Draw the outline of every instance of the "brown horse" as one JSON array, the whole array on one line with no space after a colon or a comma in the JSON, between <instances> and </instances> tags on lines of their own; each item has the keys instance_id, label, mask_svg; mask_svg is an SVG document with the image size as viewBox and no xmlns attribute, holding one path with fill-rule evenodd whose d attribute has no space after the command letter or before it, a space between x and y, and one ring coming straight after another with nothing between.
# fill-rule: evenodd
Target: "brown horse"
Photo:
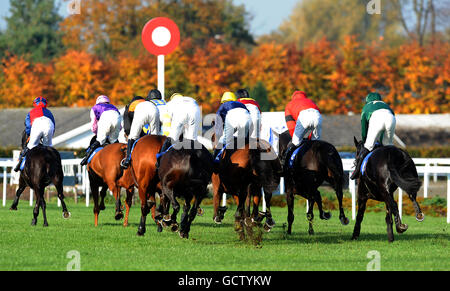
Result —
<instances>
[{"instance_id":1,"label":"brown horse","mask_svg":"<svg viewBox=\"0 0 450 291\"><path fill-rule=\"evenodd\" d=\"M137 235L142 236L146 233L146 218L151 209L152 211L152 216L158 226L159 232L161 229L157 221L155 211L156 200L155 195L157 191L160 195L162 191L159 184L159 178L157 174L156 163L156 156L159 152L166 138L165 136L153 135L149 135L143 137L136 141L134 148L131 155L131 163L129 169L135 184L138 189L141 206L141 218L138 230Z\"/></svg>"},{"instance_id":2,"label":"brown horse","mask_svg":"<svg viewBox=\"0 0 450 291\"><path fill-rule=\"evenodd\" d=\"M116 143L106 146L93 156L92 160L87 164L91 191L94 202L95 226L98 226L98 217L100 210L105 210L104 199L108 188L112 192L116 202L115 220L119 220L123 218L123 214L121 205L120 192L121 188L126 188L126 212L123 225L128 227L128 218L134 192L134 181L129 170L123 170L120 166L120 162L125 156L126 144ZM101 200L99 206L99 190L101 186L100 196Z\"/></svg>"},{"instance_id":3,"label":"brown horse","mask_svg":"<svg viewBox=\"0 0 450 291\"><path fill-rule=\"evenodd\" d=\"M263 189L267 205L266 219L266 224L273 226L274 223L271 217L270 210L270 201L273 191L278 187L280 179L281 166L273 150L267 142L251 140L245 147L235 150L225 150L217 170L212 176L213 192L214 214L213 218L216 223L220 223L223 218L224 210L219 208L219 203L223 193L231 194L235 200L237 205L237 209L235 215L235 231L239 233L240 239L244 239L244 223L250 211L245 211L245 201L253 197L254 206L252 215L254 220L258 220L258 205L261 198L261 188Z\"/></svg>"},{"instance_id":4,"label":"brown horse","mask_svg":"<svg viewBox=\"0 0 450 291\"><path fill-rule=\"evenodd\" d=\"M163 192L161 198L161 211L164 218L164 222L170 222L171 225L177 226L176 220L180 207L176 197L180 197L184 199L185 203L183 209L183 213L181 217L180 234L180 238L188 238L191 225L196 216L201 202L207 195L208 191L207 187L210 182L213 169L213 159L211 154L200 142L189 140L185 140L182 142L175 143L161 158L158 172L161 182L161 187ZM169 201L173 208L173 214L169 217ZM190 202L194 201L192 209Z\"/></svg>"}]
</instances>

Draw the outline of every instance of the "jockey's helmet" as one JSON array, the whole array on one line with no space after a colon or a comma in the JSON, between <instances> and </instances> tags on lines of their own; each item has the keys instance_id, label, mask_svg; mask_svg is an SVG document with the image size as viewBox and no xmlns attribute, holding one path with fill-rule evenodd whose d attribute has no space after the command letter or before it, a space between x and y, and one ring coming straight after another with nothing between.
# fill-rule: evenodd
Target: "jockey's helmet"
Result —
<instances>
[{"instance_id":1,"label":"jockey's helmet","mask_svg":"<svg viewBox=\"0 0 450 291\"><path fill-rule=\"evenodd\" d=\"M161 92L157 89L153 89L150 91L149 92L146 100L148 101L157 99L158 100L162 100L162 96Z\"/></svg>"},{"instance_id":2,"label":"jockey's helmet","mask_svg":"<svg viewBox=\"0 0 450 291\"><path fill-rule=\"evenodd\" d=\"M180 93L175 93L170 97L170 101L176 98L183 97Z\"/></svg>"},{"instance_id":3,"label":"jockey's helmet","mask_svg":"<svg viewBox=\"0 0 450 291\"><path fill-rule=\"evenodd\" d=\"M43 97L40 96L40 97L35 98L33 102L33 106L36 107L47 107L47 99Z\"/></svg>"},{"instance_id":4,"label":"jockey's helmet","mask_svg":"<svg viewBox=\"0 0 450 291\"><path fill-rule=\"evenodd\" d=\"M235 94L231 92L225 92L222 97L221 102L222 104L227 102L230 101L237 101L237 98Z\"/></svg>"},{"instance_id":5,"label":"jockey's helmet","mask_svg":"<svg viewBox=\"0 0 450 291\"><path fill-rule=\"evenodd\" d=\"M110 101L109 97L108 97L104 95L99 95L101 96L98 96L96 100L96 104L106 103L110 103Z\"/></svg>"},{"instance_id":6,"label":"jockey's helmet","mask_svg":"<svg viewBox=\"0 0 450 291\"><path fill-rule=\"evenodd\" d=\"M236 95L238 99L243 98L250 98L250 96L247 90L245 89L241 89L237 90L235 95Z\"/></svg>"}]
</instances>

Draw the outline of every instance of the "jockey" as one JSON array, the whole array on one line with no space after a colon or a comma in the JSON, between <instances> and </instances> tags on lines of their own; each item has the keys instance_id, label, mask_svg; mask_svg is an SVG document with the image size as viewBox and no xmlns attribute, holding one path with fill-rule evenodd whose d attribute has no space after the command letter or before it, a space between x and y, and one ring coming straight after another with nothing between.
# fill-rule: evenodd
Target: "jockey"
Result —
<instances>
[{"instance_id":1,"label":"jockey","mask_svg":"<svg viewBox=\"0 0 450 291\"><path fill-rule=\"evenodd\" d=\"M147 97L146 100L151 102L157 106L159 113L161 129L159 133L158 134L167 136L169 135L170 125L170 116L168 112L168 107L166 102L162 99L162 95L160 91L156 89L154 89L149 92Z\"/></svg>"},{"instance_id":2,"label":"jockey","mask_svg":"<svg viewBox=\"0 0 450 291\"><path fill-rule=\"evenodd\" d=\"M364 146L356 158L356 167L351 177L352 180L356 179L359 175L362 162L368 153L374 149L376 142L386 145L393 145L393 140L395 132L396 121L395 114L388 104L382 101L381 94L374 92L368 94L365 100L366 103L362 110L361 117L361 123L362 141L364 142Z\"/></svg>"},{"instance_id":3,"label":"jockey","mask_svg":"<svg viewBox=\"0 0 450 291\"><path fill-rule=\"evenodd\" d=\"M295 148L301 144L306 133L311 131L311 140L317 140L321 138L322 118L318 107L312 100L308 98L305 92L299 91L295 91L292 96L292 100L287 104L285 111L285 117L287 126L292 137L292 140L289 144L281 160L284 169L286 169L287 161Z\"/></svg>"},{"instance_id":4,"label":"jockey","mask_svg":"<svg viewBox=\"0 0 450 291\"><path fill-rule=\"evenodd\" d=\"M159 112L157 107L154 103L144 100L144 98L136 96L128 106L127 121L128 124L130 121L130 111L133 115L131 119L131 123L128 136L127 150L127 154L126 158L121 161L121 168L127 169L130 164L131 158L131 151L134 144L141 136L142 131L144 126L148 124L149 126L149 134L158 135L160 128L160 119ZM125 121L124 126L125 128Z\"/></svg>"},{"instance_id":5,"label":"jockey","mask_svg":"<svg viewBox=\"0 0 450 291\"><path fill-rule=\"evenodd\" d=\"M257 139L260 137L261 123L261 111L260 107L258 103L255 99L251 98L250 97L248 91L245 89L239 89L236 93L239 102L243 103L249 111L251 118L253 129L250 134L251 139L252 138Z\"/></svg>"},{"instance_id":6,"label":"jockey","mask_svg":"<svg viewBox=\"0 0 450 291\"><path fill-rule=\"evenodd\" d=\"M176 93L171 96L170 100L167 104L167 112L169 116L171 125L168 137L165 141L159 153L165 152L174 142L178 142L182 133L184 139L196 141L201 128L201 110L196 100L191 97L183 96L178 93ZM159 164L159 157L157 160L157 167Z\"/></svg>"},{"instance_id":7,"label":"jockey","mask_svg":"<svg viewBox=\"0 0 450 291\"><path fill-rule=\"evenodd\" d=\"M110 99L104 95L100 95L96 101L96 105L92 108L90 112L91 124L91 129L93 133L97 136L96 141L89 146L86 150L86 155L80 164L82 165L86 165L90 155L95 149L104 145L107 139L108 139L110 143L117 143L121 128L121 116L119 111L114 105L110 104Z\"/></svg>"},{"instance_id":8,"label":"jockey","mask_svg":"<svg viewBox=\"0 0 450 291\"><path fill-rule=\"evenodd\" d=\"M37 97L33 102L33 108L27 115L25 121L25 130L26 134L29 138L27 145L23 148L20 154L19 162L13 171L18 172L20 169L20 165L23 159L26 155L28 151L40 144L42 138L42 145L47 146L52 146L52 140L55 130L55 120L51 112L47 108L47 100L42 97Z\"/></svg>"},{"instance_id":9,"label":"jockey","mask_svg":"<svg viewBox=\"0 0 450 291\"><path fill-rule=\"evenodd\" d=\"M216 139L218 139L218 143L214 152L214 158L216 158L223 146L233 149L234 147L234 136L237 132L238 141L244 141L249 137L249 133L252 128L250 113L249 111L243 103L237 101L237 98L235 94L231 92L225 92L221 100L222 104L216 114L215 127Z\"/></svg>"}]
</instances>

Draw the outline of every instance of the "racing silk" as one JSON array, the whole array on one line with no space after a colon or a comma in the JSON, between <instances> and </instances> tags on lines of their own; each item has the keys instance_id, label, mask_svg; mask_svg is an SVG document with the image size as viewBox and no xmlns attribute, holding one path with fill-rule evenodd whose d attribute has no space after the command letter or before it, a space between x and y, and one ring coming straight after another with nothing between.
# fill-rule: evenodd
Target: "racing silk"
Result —
<instances>
[{"instance_id":1,"label":"racing silk","mask_svg":"<svg viewBox=\"0 0 450 291\"><path fill-rule=\"evenodd\" d=\"M54 127L55 129L55 120L51 111L46 108L43 106L38 106L34 108L27 114L25 121L25 126L26 134L29 136L31 132L31 128L33 124L34 120L36 120L36 119L44 116L48 118L52 121Z\"/></svg>"},{"instance_id":2,"label":"racing silk","mask_svg":"<svg viewBox=\"0 0 450 291\"><path fill-rule=\"evenodd\" d=\"M90 113L91 119L91 124L92 132L97 135L98 127L98 120L99 122L101 116L104 112L112 110L117 112L120 114L118 109L113 105L108 103L102 103L95 105L91 110L91 115Z\"/></svg>"},{"instance_id":3,"label":"racing silk","mask_svg":"<svg viewBox=\"0 0 450 291\"><path fill-rule=\"evenodd\" d=\"M315 109L320 112L318 107L312 100L307 98L306 93L301 91L297 91L293 94L292 99L287 105L285 111L285 116L286 122L290 135L293 136L297 122L298 117L301 111L309 109Z\"/></svg>"},{"instance_id":4,"label":"racing silk","mask_svg":"<svg viewBox=\"0 0 450 291\"><path fill-rule=\"evenodd\" d=\"M377 93L370 93L366 98L366 104L363 108L361 115L361 130L362 140L365 142L367 138L369 123L371 117L374 112L381 109L385 109L389 110L395 117L395 114L388 104L387 104L381 100L381 96Z\"/></svg>"},{"instance_id":5,"label":"racing silk","mask_svg":"<svg viewBox=\"0 0 450 291\"><path fill-rule=\"evenodd\" d=\"M248 110L246 106L242 103L237 101L229 101L227 102L222 104L216 114L216 120L219 121L221 121L222 127L225 122L226 117L229 111L234 110L232 109L240 108L245 109L248 113ZM217 122L216 121L216 124L217 126Z\"/></svg>"},{"instance_id":6,"label":"racing silk","mask_svg":"<svg viewBox=\"0 0 450 291\"><path fill-rule=\"evenodd\" d=\"M171 121L172 118L168 111L168 107L166 102L163 100L157 99L153 99L149 101L154 104L157 108L159 112L161 129L160 134L165 136L169 136L170 133Z\"/></svg>"},{"instance_id":7,"label":"racing silk","mask_svg":"<svg viewBox=\"0 0 450 291\"><path fill-rule=\"evenodd\" d=\"M127 136L130 134L131 125L134 117L134 112L136 108L137 105L143 102L146 102L144 98L139 96L132 99L131 103L126 106L123 117L123 123L124 131Z\"/></svg>"},{"instance_id":8,"label":"racing silk","mask_svg":"<svg viewBox=\"0 0 450 291\"><path fill-rule=\"evenodd\" d=\"M241 98L237 100L245 105L250 104L256 106L259 110L261 113L261 109L258 103L255 99L251 98Z\"/></svg>"}]
</instances>

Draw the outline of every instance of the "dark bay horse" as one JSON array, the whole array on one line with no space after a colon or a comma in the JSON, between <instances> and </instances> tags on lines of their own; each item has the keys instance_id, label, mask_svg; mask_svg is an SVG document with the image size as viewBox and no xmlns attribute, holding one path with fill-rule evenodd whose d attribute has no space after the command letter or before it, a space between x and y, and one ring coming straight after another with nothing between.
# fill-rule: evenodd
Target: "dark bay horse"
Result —
<instances>
[{"instance_id":1,"label":"dark bay horse","mask_svg":"<svg viewBox=\"0 0 450 291\"><path fill-rule=\"evenodd\" d=\"M123 187L126 191L126 201L125 199L126 211L123 225L128 227L128 218L134 192L134 182L129 169L123 170L120 166L120 162L125 156L126 144L116 143L107 145L101 150L93 156L92 160L87 165L91 190L94 202L94 206L95 226L98 226L98 217L100 210L105 210L104 200L108 188L113 193L116 203L115 219L120 220L123 216L120 197L120 191ZM99 205L99 189L101 201Z\"/></svg>"},{"instance_id":2,"label":"dark bay horse","mask_svg":"<svg viewBox=\"0 0 450 291\"><path fill-rule=\"evenodd\" d=\"M287 233L291 234L294 217L294 195L300 195L308 200L308 208L307 217L309 224L309 234L315 234L312 226L314 217L313 210L314 204L317 204L320 214L320 218L327 220L331 218L331 213L323 211L321 195L317 188L325 181L329 183L335 191L338 200L340 213L339 218L343 225L347 225L349 221L344 212L342 204L343 194L344 173L341 159L335 147L327 142L319 140L305 140L302 145L307 147L305 151L302 155L297 155L293 163L293 167L288 169L288 171L285 175L286 191L286 196L288 208L288 228ZM280 135L280 154L284 154L286 148L291 139L289 132L287 131Z\"/></svg>"},{"instance_id":3,"label":"dark bay horse","mask_svg":"<svg viewBox=\"0 0 450 291\"><path fill-rule=\"evenodd\" d=\"M32 226L36 225L40 207L42 210L44 222L43 226L48 226L48 223L46 215L46 203L44 197L45 188L49 185L53 183L55 186L62 206L63 216L66 219L70 217L70 213L67 209L64 199L63 188L63 181L64 177L62 167L60 154L55 148L39 145L28 151L26 158L24 168L21 172L19 180L19 186L13 203L10 209L13 210L17 210L17 206L21 195L27 186L34 190L36 194L36 203L33 212Z\"/></svg>"},{"instance_id":4,"label":"dark bay horse","mask_svg":"<svg viewBox=\"0 0 450 291\"><path fill-rule=\"evenodd\" d=\"M151 209L152 213L152 217L158 225L158 230L160 230L160 226L155 217L156 203L156 193L162 193L159 183L159 179L156 167L156 156L159 152L166 138L165 136L153 135L148 135L137 140L131 155L131 163L129 168L135 185L138 189L141 206L141 217L137 235L142 236L146 233L146 218Z\"/></svg>"},{"instance_id":5,"label":"dark bay horse","mask_svg":"<svg viewBox=\"0 0 450 291\"><path fill-rule=\"evenodd\" d=\"M273 192L279 185L281 170L281 166L273 150L267 142L251 140L243 148L234 150L225 150L220 162L217 172L213 174L212 179L213 186L214 220L217 224L223 219L224 209L220 209L219 204L221 197L225 193L232 195L237 205L237 209L235 215L235 231L239 234L241 239L245 239L244 228L249 211L245 211L245 202L253 197L253 206L252 218L258 222L262 219L259 216L258 205L262 196L261 189L263 189L264 194L267 205L267 209L265 214L267 227L268 231L274 224L270 211L270 202Z\"/></svg>"},{"instance_id":6,"label":"dark bay horse","mask_svg":"<svg viewBox=\"0 0 450 291\"><path fill-rule=\"evenodd\" d=\"M358 183L358 211L352 239L356 240L360 234L361 223L363 219L367 200L372 199L385 202L387 211L386 218L388 241L394 242L392 214L393 214L397 232L401 233L405 232L408 228L407 224L402 224L399 214L398 206L394 199L393 194L397 188L403 189L408 195L413 204L416 214L416 219L420 222L424 220L424 215L421 211L420 207L416 200L417 193L421 186L421 182L418 176L414 162L406 151L399 149L394 146L382 146L373 150L370 157L367 160L364 173L360 175ZM358 142L354 137L354 142L357 149L357 156L364 145L362 141Z\"/></svg>"},{"instance_id":7,"label":"dark bay horse","mask_svg":"<svg viewBox=\"0 0 450 291\"><path fill-rule=\"evenodd\" d=\"M197 214L201 202L207 196L208 192L207 187L211 180L211 176L213 171L213 158L210 152L198 141L184 140L184 141L175 143L161 158L158 173L161 183L162 192L161 201L161 211L165 221L170 221L170 224L177 225L176 219L180 206L176 198L181 197L185 201L181 218L179 234L181 238L188 238L191 225ZM169 215L169 203L172 205L173 211L172 215ZM190 207L193 200L193 208Z\"/></svg>"}]
</instances>

